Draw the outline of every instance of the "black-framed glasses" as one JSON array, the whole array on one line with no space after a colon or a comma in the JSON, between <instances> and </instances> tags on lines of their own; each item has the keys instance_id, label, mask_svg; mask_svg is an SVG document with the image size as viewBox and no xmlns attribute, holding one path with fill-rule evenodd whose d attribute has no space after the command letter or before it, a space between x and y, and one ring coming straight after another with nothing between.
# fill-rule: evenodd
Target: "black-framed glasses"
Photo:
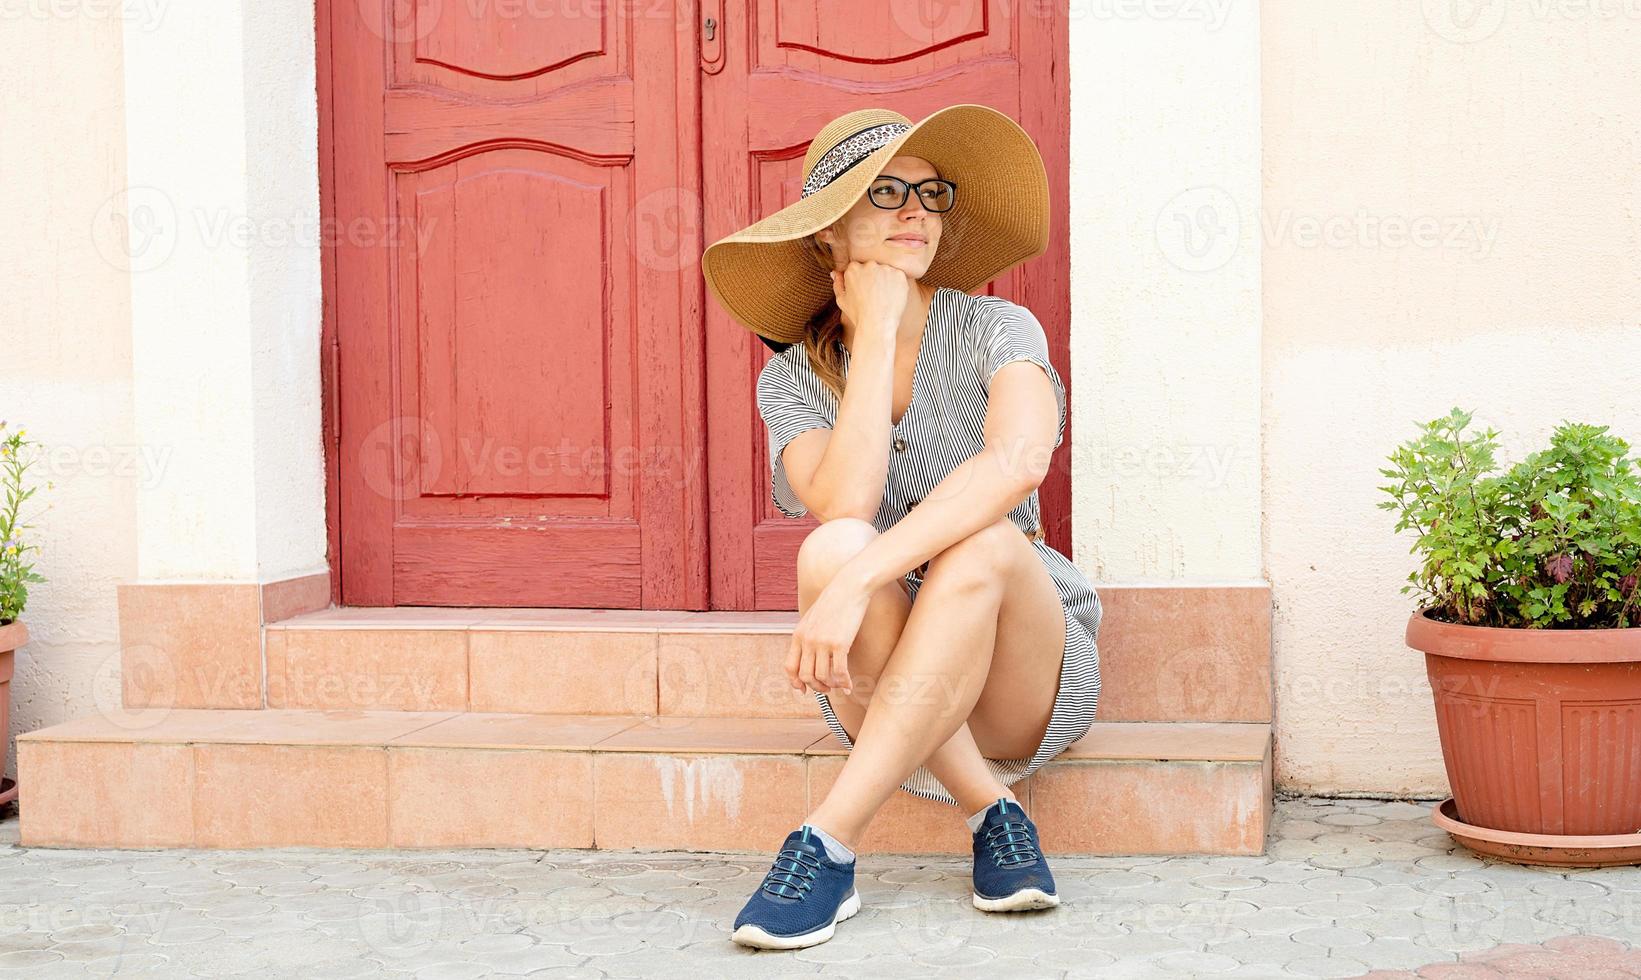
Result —
<instances>
[{"instance_id":1,"label":"black-framed glasses","mask_svg":"<svg viewBox=\"0 0 1641 980\"><path fill-rule=\"evenodd\" d=\"M878 208L894 210L904 206L912 189L916 187L921 204L929 211L938 213L950 210L955 201L956 184L948 180L933 178L914 184L890 175L881 175L873 181L867 192L867 199Z\"/></svg>"}]
</instances>

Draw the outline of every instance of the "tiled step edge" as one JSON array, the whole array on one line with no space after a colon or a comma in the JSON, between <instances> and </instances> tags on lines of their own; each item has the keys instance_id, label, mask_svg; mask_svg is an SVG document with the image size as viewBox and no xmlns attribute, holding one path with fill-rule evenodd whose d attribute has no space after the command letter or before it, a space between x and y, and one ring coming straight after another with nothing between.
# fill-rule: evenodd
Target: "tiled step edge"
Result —
<instances>
[{"instance_id":1,"label":"tiled step edge","mask_svg":"<svg viewBox=\"0 0 1641 980\"><path fill-rule=\"evenodd\" d=\"M818 720L435 712L180 709L118 718L91 716L18 736L21 836L23 846L244 848L290 846L354 848L485 847L581 847L761 852L773 849L834 781L848 754ZM1098 723L1088 736L1014 788L1042 831L1045 850L1066 854L1261 854L1271 810L1270 730L1261 723ZM957 809L896 792L858 847L862 853L969 853L970 841Z\"/></svg>"},{"instance_id":2,"label":"tiled step edge","mask_svg":"<svg viewBox=\"0 0 1641 980\"><path fill-rule=\"evenodd\" d=\"M689 717L816 718L818 710L812 693L793 687L782 670L797 614L789 612L713 612L547 609L376 608L352 607L321 610L268 625L264 633L266 707L361 710L652 714ZM1107 721L1269 722L1272 716L1268 587L1107 587L1101 590L1104 613L1099 638L1102 683L1100 717ZM143 691L128 685L126 705L174 704L174 690Z\"/></svg>"}]
</instances>

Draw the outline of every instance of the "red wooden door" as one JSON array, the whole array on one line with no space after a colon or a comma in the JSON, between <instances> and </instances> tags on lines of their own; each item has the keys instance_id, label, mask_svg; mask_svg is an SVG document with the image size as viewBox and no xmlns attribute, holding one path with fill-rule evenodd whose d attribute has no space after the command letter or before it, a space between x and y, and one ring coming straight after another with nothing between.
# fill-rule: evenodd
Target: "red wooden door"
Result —
<instances>
[{"instance_id":1,"label":"red wooden door","mask_svg":"<svg viewBox=\"0 0 1641 980\"><path fill-rule=\"evenodd\" d=\"M332 446L337 492L332 516L344 604L705 608L700 319L695 33L692 14L656 16L656 7L550 0L529 4L460 4L429 0L319 0L326 210L334 228L328 336L334 338Z\"/></svg>"},{"instance_id":2,"label":"red wooden door","mask_svg":"<svg viewBox=\"0 0 1641 980\"><path fill-rule=\"evenodd\" d=\"M703 15L721 24L717 38L703 49L702 113L704 240L709 243L798 199L807 140L828 121L849 110L881 104L915 121L946 104L981 103L1010 114L1034 138L1045 160L1055 212L1048 252L993 282L987 291L1030 307L1046 328L1053 359L1069 383L1068 326L1066 10L1050 4L1032 8L990 0L969 0L932 4L902 0L704 0ZM794 609L794 560L797 546L816 521L783 517L770 499L766 435L754 401L755 378L771 351L711 302L707 303L707 389L717 395L710 418L711 589L714 608ZM1070 554L1069 453L1061 452L1039 493L1048 543Z\"/></svg>"}]
</instances>

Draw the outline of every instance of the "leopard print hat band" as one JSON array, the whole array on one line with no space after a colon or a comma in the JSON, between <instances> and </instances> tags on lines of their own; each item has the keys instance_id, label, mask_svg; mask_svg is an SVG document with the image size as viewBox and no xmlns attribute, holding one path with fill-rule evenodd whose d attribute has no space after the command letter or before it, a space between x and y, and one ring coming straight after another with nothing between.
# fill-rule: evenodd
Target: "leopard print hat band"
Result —
<instances>
[{"instance_id":1,"label":"leopard print hat band","mask_svg":"<svg viewBox=\"0 0 1641 980\"><path fill-rule=\"evenodd\" d=\"M885 123L864 129L842 140L822 156L806 179L800 197L807 197L830 183L878 149L912 128L909 124L895 123Z\"/></svg>"}]
</instances>

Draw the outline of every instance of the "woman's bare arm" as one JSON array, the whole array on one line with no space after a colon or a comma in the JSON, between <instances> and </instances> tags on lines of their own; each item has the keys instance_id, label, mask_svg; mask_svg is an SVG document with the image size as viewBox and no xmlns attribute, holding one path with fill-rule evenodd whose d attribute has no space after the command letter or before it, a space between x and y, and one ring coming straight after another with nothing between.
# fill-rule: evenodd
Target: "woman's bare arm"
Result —
<instances>
[{"instance_id":1,"label":"woman's bare arm","mask_svg":"<svg viewBox=\"0 0 1641 980\"><path fill-rule=\"evenodd\" d=\"M848 262L844 269L831 271L835 299L846 322L855 325L850 352L849 378L830 434L810 438L793 459L791 451L802 438L789 442L785 456L789 483L807 508L825 520L848 516L871 522L880 507L887 480L897 334L916 282L895 266L869 260ZM810 505L811 494L819 506Z\"/></svg>"},{"instance_id":2,"label":"woman's bare arm","mask_svg":"<svg viewBox=\"0 0 1641 980\"><path fill-rule=\"evenodd\" d=\"M1027 360L1003 365L992 382L984 431L985 446L951 471L906 517L878 536L839 571L839 577L849 576L868 593L906 574L954 544L1006 516L1033 492L1046 477L1058 430L1058 411L1055 393L1045 372Z\"/></svg>"},{"instance_id":3,"label":"woman's bare arm","mask_svg":"<svg viewBox=\"0 0 1641 980\"><path fill-rule=\"evenodd\" d=\"M887 477L893 394L894 328L860 330L851 356L849 379L832 429L811 429L788 442L782 456L790 486L811 513L823 521L850 516L871 522L881 505Z\"/></svg>"}]
</instances>

